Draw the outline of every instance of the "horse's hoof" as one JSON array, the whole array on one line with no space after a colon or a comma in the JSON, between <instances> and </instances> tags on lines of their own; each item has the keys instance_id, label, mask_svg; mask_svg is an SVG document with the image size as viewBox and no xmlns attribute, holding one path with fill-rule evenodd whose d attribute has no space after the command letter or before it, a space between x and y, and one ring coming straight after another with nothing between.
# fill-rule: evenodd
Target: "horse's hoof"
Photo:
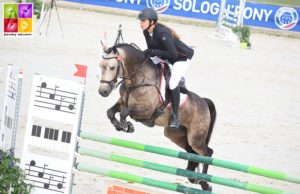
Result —
<instances>
[{"instance_id":1,"label":"horse's hoof","mask_svg":"<svg viewBox=\"0 0 300 194\"><path fill-rule=\"evenodd\" d=\"M189 182L193 184L197 183L196 182L196 179L188 178Z\"/></svg>"},{"instance_id":2,"label":"horse's hoof","mask_svg":"<svg viewBox=\"0 0 300 194\"><path fill-rule=\"evenodd\" d=\"M123 131L123 128L121 127L116 127L114 128L118 131Z\"/></svg>"},{"instance_id":3,"label":"horse's hoof","mask_svg":"<svg viewBox=\"0 0 300 194\"><path fill-rule=\"evenodd\" d=\"M128 125L126 121L124 120L125 121L121 121L120 127L122 128L122 131L127 132L128 128Z\"/></svg>"},{"instance_id":4,"label":"horse's hoof","mask_svg":"<svg viewBox=\"0 0 300 194\"><path fill-rule=\"evenodd\" d=\"M206 191L212 191L212 187L205 181L200 181L199 184L200 184L202 189Z\"/></svg>"},{"instance_id":5,"label":"horse's hoof","mask_svg":"<svg viewBox=\"0 0 300 194\"><path fill-rule=\"evenodd\" d=\"M132 123L131 122L127 122L127 131L125 132L129 133L133 133L134 131L134 127Z\"/></svg>"},{"instance_id":6,"label":"horse's hoof","mask_svg":"<svg viewBox=\"0 0 300 194\"><path fill-rule=\"evenodd\" d=\"M121 123L117 120L116 119L112 121L112 123L117 131L121 131L124 129L121 127Z\"/></svg>"}]
</instances>

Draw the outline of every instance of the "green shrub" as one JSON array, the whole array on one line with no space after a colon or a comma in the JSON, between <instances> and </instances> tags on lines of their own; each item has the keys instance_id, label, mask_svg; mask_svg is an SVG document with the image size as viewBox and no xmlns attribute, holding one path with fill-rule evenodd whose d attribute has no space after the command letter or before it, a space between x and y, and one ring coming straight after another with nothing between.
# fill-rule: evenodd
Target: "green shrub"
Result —
<instances>
[{"instance_id":1,"label":"green shrub","mask_svg":"<svg viewBox=\"0 0 300 194\"><path fill-rule=\"evenodd\" d=\"M7 194L10 188L11 188L11 194L29 194L33 187L32 185L25 183L25 172L18 165L20 160L13 157L7 152L5 152L0 149L0 194Z\"/></svg>"},{"instance_id":2,"label":"green shrub","mask_svg":"<svg viewBox=\"0 0 300 194\"><path fill-rule=\"evenodd\" d=\"M232 29L235 34L237 34L240 40L240 42L245 42L250 43L250 28L247 26L238 27L240 26L236 27Z\"/></svg>"}]
</instances>

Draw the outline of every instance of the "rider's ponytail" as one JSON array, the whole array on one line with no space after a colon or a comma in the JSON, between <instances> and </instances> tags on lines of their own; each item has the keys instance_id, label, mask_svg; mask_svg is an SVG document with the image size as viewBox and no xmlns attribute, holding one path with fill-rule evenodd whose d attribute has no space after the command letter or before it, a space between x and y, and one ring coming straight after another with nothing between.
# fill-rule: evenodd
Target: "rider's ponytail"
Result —
<instances>
[{"instance_id":1,"label":"rider's ponytail","mask_svg":"<svg viewBox=\"0 0 300 194\"><path fill-rule=\"evenodd\" d=\"M170 29L171 35L172 33L172 38L175 39L180 40L180 36L178 35L176 31L169 27L164 24L163 24L159 22L157 23L159 24L166 27L169 31Z\"/></svg>"}]
</instances>

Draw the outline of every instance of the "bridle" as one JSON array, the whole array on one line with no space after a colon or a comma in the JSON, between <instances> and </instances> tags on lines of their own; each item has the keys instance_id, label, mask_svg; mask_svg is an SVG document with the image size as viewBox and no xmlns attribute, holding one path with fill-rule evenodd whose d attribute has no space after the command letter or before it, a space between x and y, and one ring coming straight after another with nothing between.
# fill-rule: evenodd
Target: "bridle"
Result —
<instances>
[{"instance_id":1,"label":"bridle","mask_svg":"<svg viewBox=\"0 0 300 194\"><path fill-rule=\"evenodd\" d=\"M114 78L111 81L103 80L101 78L100 83L105 83L109 84L110 88L111 86L111 90L112 90L118 87L118 86L122 81L122 80L118 83L117 84L118 78L118 76L120 72L121 67L123 72L124 72L123 59L120 55L110 56L112 57L107 57L103 55L102 54L102 58L106 60L115 59L119 62L118 63L116 74Z\"/></svg>"},{"instance_id":2,"label":"bridle","mask_svg":"<svg viewBox=\"0 0 300 194\"><path fill-rule=\"evenodd\" d=\"M116 74L115 76L111 81L103 80L101 78L100 83L107 83L111 87L111 91L112 90L116 88L126 79L132 80L132 76L145 64L149 58L145 58L147 59L145 60L135 68L135 70L128 75L128 77L121 76L122 80L118 82L118 76L120 72L120 70L121 68L123 73L124 71L124 64L123 57L117 53L117 55L108 57L103 55L102 54L102 58L106 60L115 59L119 62L118 63ZM144 82L144 81L145 80L141 81Z\"/></svg>"}]
</instances>

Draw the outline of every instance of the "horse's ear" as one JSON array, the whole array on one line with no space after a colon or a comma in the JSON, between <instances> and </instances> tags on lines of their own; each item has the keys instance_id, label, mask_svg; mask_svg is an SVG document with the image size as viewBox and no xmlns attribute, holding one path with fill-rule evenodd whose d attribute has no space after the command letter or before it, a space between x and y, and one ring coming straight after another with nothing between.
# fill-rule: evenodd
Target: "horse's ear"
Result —
<instances>
[{"instance_id":1,"label":"horse's ear","mask_svg":"<svg viewBox=\"0 0 300 194\"><path fill-rule=\"evenodd\" d=\"M104 52L108 51L107 50L107 46L105 45L104 44L101 39L101 44Z\"/></svg>"}]
</instances>

